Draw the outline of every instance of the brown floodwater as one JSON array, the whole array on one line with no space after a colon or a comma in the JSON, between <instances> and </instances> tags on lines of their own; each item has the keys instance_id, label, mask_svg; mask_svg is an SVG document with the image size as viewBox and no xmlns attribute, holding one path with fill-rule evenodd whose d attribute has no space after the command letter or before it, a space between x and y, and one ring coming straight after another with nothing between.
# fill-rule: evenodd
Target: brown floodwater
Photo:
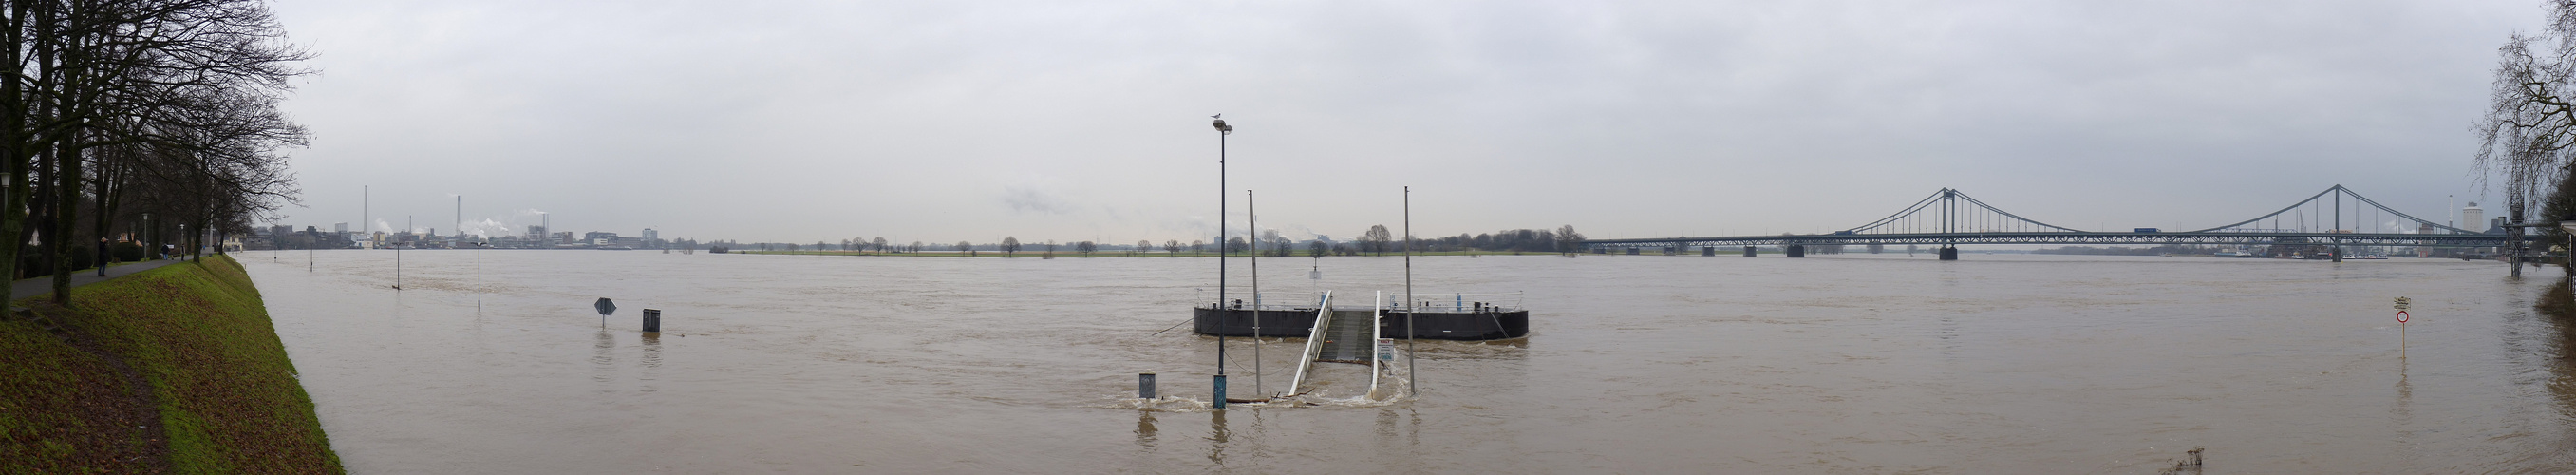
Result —
<instances>
[{"instance_id":1,"label":"brown floodwater","mask_svg":"<svg viewBox=\"0 0 2576 475\"><path fill-rule=\"evenodd\" d=\"M1206 407L1218 342L1178 329L1193 302L1213 299L1214 258L999 259L663 254L646 251L484 251L479 311L473 251L404 251L398 292L393 251L343 251L304 253L242 253L339 455L357 473L1127 472L1824 473L2156 473L2203 446L2210 473L2562 473L2576 471L2576 374L2569 323L2529 310L2547 279L2509 279L2501 263L2416 259L2335 263L2194 257L1966 256L1956 263L1900 254L1808 257L1514 256L1416 258L1415 283L1420 300L1455 301L1454 292L1518 292L1474 299L1530 307L1532 337L1501 343L1420 342L1419 397L1367 400L1365 366L1320 363L1320 389L1297 405ZM1403 291L1396 257L1264 258L1263 290L1274 303L1331 288L1337 302L1365 304L1375 291ZM1287 384L1301 340L1251 342L1230 339L1230 387L1242 398L1257 384L1274 393ZM1161 401L1133 400L1137 372L1159 371ZM2414 299L2403 351L2390 299ZM662 310L663 333L638 332L643 308ZM590 308L600 296L621 307L605 320Z\"/></svg>"}]
</instances>

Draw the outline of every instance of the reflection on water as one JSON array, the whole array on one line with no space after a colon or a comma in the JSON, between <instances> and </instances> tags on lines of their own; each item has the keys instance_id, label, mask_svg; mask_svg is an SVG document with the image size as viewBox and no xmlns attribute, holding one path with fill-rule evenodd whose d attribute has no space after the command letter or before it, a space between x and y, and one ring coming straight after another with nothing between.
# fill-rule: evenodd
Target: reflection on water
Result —
<instances>
[{"instance_id":1,"label":"reflection on water","mask_svg":"<svg viewBox=\"0 0 2576 475\"><path fill-rule=\"evenodd\" d=\"M1140 448L1149 450L1154 448L1157 434L1155 411L1151 410L1138 410L1137 426L1134 432L1137 444Z\"/></svg>"},{"instance_id":2,"label":"reflection on water","mask_svg":"<svg viewBox=\"0 0 2576 475\"><path fill-rule=\"evenodd\" d=\"M1205 259L978 259L804 257L554 251L485 253L485 310L474 313L471 252L407 252L403 291L393 291L388 252L318 252L315 271L254 259L247 263L340 455L354 472L830 472L1240 472L1765 473L1868 472L2145 473L2171 468L2188 449L2205 445L2221 467L2247 473L2576 472L2576 333L2566 319L2535 314L2529 305L2545 282L2505 279L2495 263L2406 259L2340 263L2162 258L1971 255L1966 262L1856 254L1799 259L1620 256L1417 258L1417 283L1429 293L1526 291L1533 336L1503 343L1419 342L1422 397L1385 403L1354 399L1368 384L1364 365L1317 365L1324 396L1306 405L1207 407L1214 340L1164 329L1183 319L1214 265ZM1401 287L1396 260L1352 257L1316 260L1337 295ZM600 296L667 311L666 335L635 332L635 316L599 318L588 306ZM1262 363L1238 345L1234 370L1285 368L1301 340L1269 340ZM1205 415L1207 432L1164 452L1158 419ZM2417 301L2406 349L2386 306L2399 294ZM1135 401L1135 373L1159 370L1163 400Z\"/></svg>"},{"instance_id":3,"label":"reflection on water","mask_svg":"<svg viewBox=\"0 0 2576 475\"><path fill-rule=\"evenodd\" d=\"M1225 451L1228 447L1231 437L1231 432L1227 424L1227 415L1229 411L1217 410L1206 412L1210 417L1210 434L1207 440L1209 442L1207 459L1212 463L1221 467L1225 465Z\"/></svg>"},{"instance_id":4,"label":"reflection on water","mask_svg":"<svg viewBox=\"0 0 2576 475\"><path fill-rule=\"evenodd\" d=\"M612 382L617 372L621 369L616 363L615 351L616 347L615 338L604 328L596 333L593 356L591 360L595 369L592 380L602 383ZM600 387L603 392L608 391L609 387L604 385Z\"/></svg>"}]
</instances>

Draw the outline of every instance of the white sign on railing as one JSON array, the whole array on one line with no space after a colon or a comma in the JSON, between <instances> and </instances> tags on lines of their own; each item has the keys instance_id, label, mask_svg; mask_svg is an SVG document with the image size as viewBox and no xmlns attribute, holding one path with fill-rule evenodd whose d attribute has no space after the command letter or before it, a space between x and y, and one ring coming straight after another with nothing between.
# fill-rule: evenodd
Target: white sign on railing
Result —
<instances>
[{"instance_id":1,"label":"white sign on railing","mask_svg":"<svg viewBox=\"0 0 2576 475\"><path fill-rule=\"evenodd\" d=\"M1377 359L1381 361L1394 361L1394 339L1388 338L1378 338L1376 341L1376 349Z\"/></svg>"}]
</instances>

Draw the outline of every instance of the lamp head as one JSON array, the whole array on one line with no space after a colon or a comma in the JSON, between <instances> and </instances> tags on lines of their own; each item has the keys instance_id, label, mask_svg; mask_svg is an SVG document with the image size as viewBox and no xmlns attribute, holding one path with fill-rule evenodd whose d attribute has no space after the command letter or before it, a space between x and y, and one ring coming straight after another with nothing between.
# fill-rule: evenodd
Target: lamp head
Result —
<instances>
[{"instance_id":1,"label":"lamp head","mask_svg":"<svg viewBox=\"0 0 2576 475\"><path fill-rule=\"evenodd\" d=\"M1233 129L1222 118L1213 120L1213 127L1221 132L1221 135L1229 135Z\"/></svg>"}]
</instances>

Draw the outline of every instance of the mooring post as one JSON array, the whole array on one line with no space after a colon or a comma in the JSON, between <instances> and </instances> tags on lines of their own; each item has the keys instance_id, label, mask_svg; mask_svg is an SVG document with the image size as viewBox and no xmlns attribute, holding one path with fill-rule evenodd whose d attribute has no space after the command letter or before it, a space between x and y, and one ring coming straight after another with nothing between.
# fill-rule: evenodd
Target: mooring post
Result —
<instances>
[{"instance_id":1,"label":"mooring post","mask_svg":"<svg viewBox=\"0 0 2576 475\"><path fill-rule=\"evenodd\" d=\"M1148 400L1156 399L1156 390L1155 385L1156 373L1152 371L1138 373L1138 398Z\"/></svg>"},{"instance_id":2,"label":"mooring post","mask_svg":"<svg viewBox=\"0 0 2576 475\"><path fill-rule=\"evenodd\" d=\"M1213 407L1217 409L1223 409L1226 405L1226 375L1214 375L1214 398Z\"/></svg>"},{"instance_id":3,"label":"mooring post","mask_svg":"<svg viewBox=\"0 0 2576 475\"><path fill-rule=\"evenodd\" d=\"M660 310L656 309L642 309L642 316L643 332L660 332Z\"/></svg>"}]
</instances>

